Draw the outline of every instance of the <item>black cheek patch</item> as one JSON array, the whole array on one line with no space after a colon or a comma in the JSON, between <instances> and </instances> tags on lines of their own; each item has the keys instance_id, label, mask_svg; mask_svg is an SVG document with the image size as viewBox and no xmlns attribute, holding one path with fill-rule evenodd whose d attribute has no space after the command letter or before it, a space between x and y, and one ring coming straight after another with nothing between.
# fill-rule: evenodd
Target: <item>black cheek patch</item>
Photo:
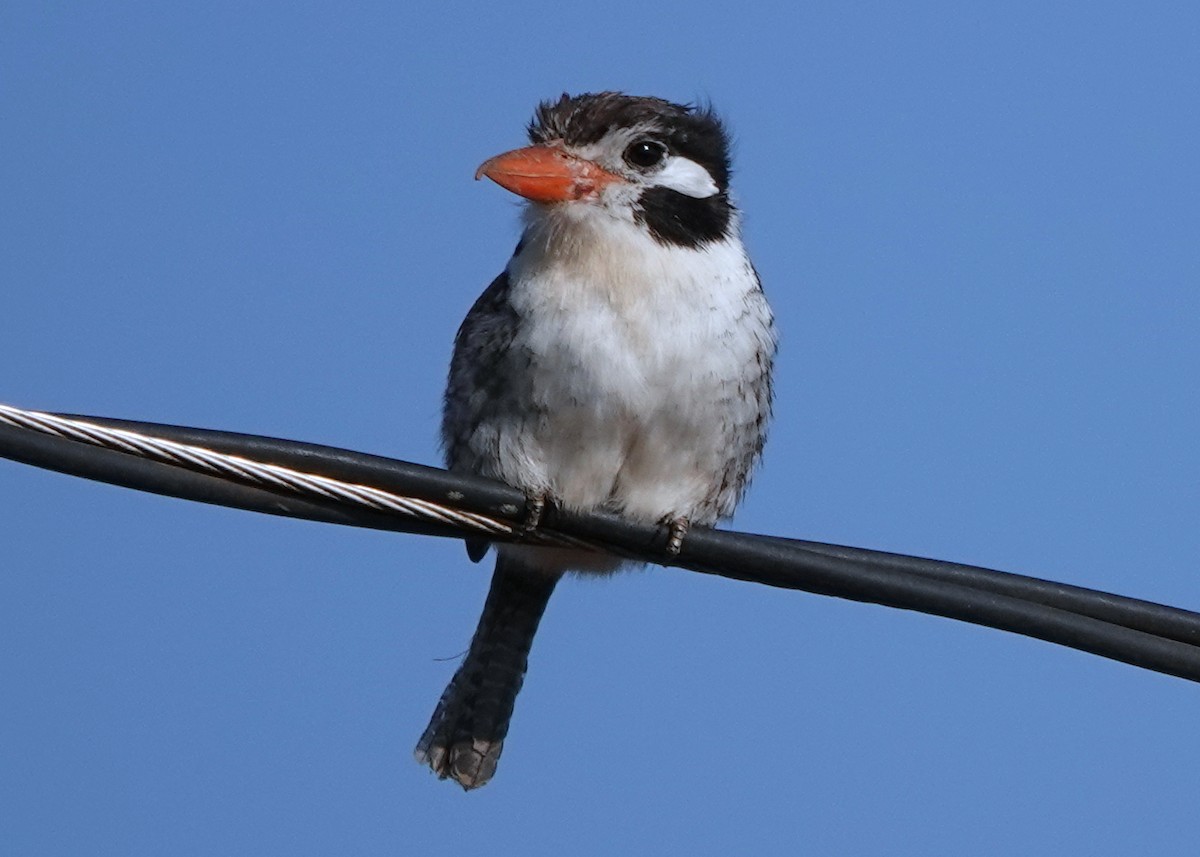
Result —
<instances>
[{"instance_id":1,"label":"black cheek patch","mask_svg":"<svg viewBox=\"0 0 1200 857\"><path fill-rule=\"evenodd\" d=\"M724 192L702 199L693 198L669 188L657 187L648 189L642 193L635 208L635 219L646 226L654 238L662 244L694 248L722 239L727 236L733 210Z\"/></svg>"}]
</instances>

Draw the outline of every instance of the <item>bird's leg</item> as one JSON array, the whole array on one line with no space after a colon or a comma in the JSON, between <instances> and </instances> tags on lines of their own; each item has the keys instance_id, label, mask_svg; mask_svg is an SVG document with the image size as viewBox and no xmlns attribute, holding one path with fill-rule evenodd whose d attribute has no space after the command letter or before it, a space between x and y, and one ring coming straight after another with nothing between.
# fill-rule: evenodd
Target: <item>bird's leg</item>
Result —
<instances>
[{"instance_id":1,"label":"bird's leg","mask_svg":"<svg viewBox=\"0 0 1200 857\"><path fill-rule=\"evenodd\" d=\"M666 547L667 554L673 557L678 555L682 548L683 542L688 532L690 524L689 519L683 516L675 517L668 515L660 522L668 528L668 537Z\"/></svg>"}]
</instances>

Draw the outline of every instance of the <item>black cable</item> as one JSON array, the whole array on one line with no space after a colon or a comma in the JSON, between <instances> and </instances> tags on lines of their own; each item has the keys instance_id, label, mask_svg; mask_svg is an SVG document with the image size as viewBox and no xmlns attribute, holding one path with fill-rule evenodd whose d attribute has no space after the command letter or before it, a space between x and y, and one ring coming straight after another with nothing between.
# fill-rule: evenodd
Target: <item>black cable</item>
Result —
<instances>
[{"instance_id":1,"label":"black cable","mask_svg":"<svg viewBox=\"0 0 1200 857\"><path fill-rule=\"evenodd\" d=\"M955 563L807 541L698 528L689 533L677 558L664 554L665 532L661 527L632 524L610 514L583 514L551 511L541 528L588 540L626 556L732 578L938 615L1030 636L1182 678L1200 681L1200 614L1099 591ZM461 538L468 533L452 525L417 521L332 500L312 500L25 429L0 425L0 455L33 465L160 494L267 513L339 524ZM337 448L252 435L123 420L65 415L69 418L131 431L422 499L516 523L523 518L525 497L521 492L491 480Z\"/></svg>"},{"instance_id":2,"label":"black cable","mask_svg":"<svg viewBox=\"0 0 1200 857\"><path fill-rule=\"evenodd\" d=\"M1200 614L1103 592L958 564L860 549L726 531L697 529L690 531L678 558L669 564L724 577L925 613L1021 634L1189 680L1200 681L1200 647L1186 641L1200 633ZM562 514L553 522L562 532L626 548L656 541L642 531L632 543L626 541L627 525L612 516ZM1163 625L1169 633L1159 633L1154 626ZM660 532L657 545L665 541Z\"/></svg>"},{"instance_id":3,"label":"black cable","mask_svg":"<svg viewBox=\"0 0 1200 857\"><path fill-rule=\"evenodd\" d=\"M75 476L166 496L264 513L338 524L445 537L461 537L461 532L455 527L399 518L390 514L353 507L330 501L313 500L276 492L120 452L36 432L0 424L0 457ZM137 425L125 422L122 427Z\"/></svg>"},{"instance_id":4,"label":"black cable","mask_svg":"<svg viewBox=\"0 0 1200 857\"><path fill-rule=\"evenodd\" d=\"M358 482L517 521L525 499L520 492L500 483L420 465L326 446L238 433L103 418L61 415L108 426L133 430L179 442L201 445L222 452L254 458L354 482ZM1186 643L1200 644L1200 614L1090 589L956 563L815 542L722 531L721 539L733 544L744 540L765 541L842 559L870 568L922 575L935 580L1031 601ZM611 525L602 538L593 531L588 535L615 547L628 547L631 540L645 550L661 553L660 528L632 525L622 519L601 514L596 519L611 518ZM802 564L805 557L792 553L790 561Z\"/></svg>"},{"instance_id":5,"label":"black cable","mask_svg":"<svg viewBox=\"0 0 1200 857\"><path fill-rule=\"evenodd\" d=\"M919 558L900 554L797 540L777 539L820 554L866 563L878 568L889 568L904 573L923 575L933 580L970 586L999 594L1022 598L1192 645L1200 645L1200 613L1091 589L1012 573L951 562Z\"/></svg>"},{"instance_id":6,"label":"black cable","mask_svg":"<svg viewBox=\"0 0 1200 857\"><path fill-rule=\"evenodd\" d=\"M1200 682L1200 647L1166 636L1093 617L1096 608L1079 588L1074 600L1086 609L1084 613L997 591L998 587L981 588L948 581L941 574L912 573L883 564L857 560L805 548L788 549L772 540L748 542L743 540L711 542L704 531L684 549L702 553L714 573L767 584L937 615L1025 635L1178 677ZM1135 601L1105 593L1093 593L1104 603ZM903 557L927 571L939 562ZM1200 615L1190 613L1194 627L1200 625ZM973 569L977 575L989 575L986 569ZM729 573L737 569L754 569L748 573ZM1014 585L1013 592L1026 589Z\"/></svg>"},{"instance_id":7,"label":"black cable","mask_svg":"<svg viewBox=\"0 0 1200 857\"><path fill-rule=\"evenodd\" d=\"M450 472L444 469L313 443L218 430L70 414L54 414L63 418L132 431L176 442L201 446L218 452L276 464L353 483L366 484L385 490L517 522L522 519L526 500L523 492L496 481ZM403 529L394 522L383 529Z\"/></svg>"}]
</instances>

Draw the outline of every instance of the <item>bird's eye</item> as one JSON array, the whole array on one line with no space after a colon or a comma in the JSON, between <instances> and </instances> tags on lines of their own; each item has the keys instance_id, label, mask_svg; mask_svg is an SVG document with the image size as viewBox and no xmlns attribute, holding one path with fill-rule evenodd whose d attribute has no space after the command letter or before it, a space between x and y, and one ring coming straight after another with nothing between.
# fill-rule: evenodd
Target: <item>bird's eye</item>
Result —
<instances>
[{"instance_id":1,"label":"bird's eye","mask_svg":"<svg viewBox=\"0 0 1200 857\"><path fill-rule=\"evenodd\" d=\"M666 157L667 149L663 144L653 140L639 140L628 146L623 155L625 161L634 167L644 169L652 167L660 163Z\"/></svg>"}]
</instances>

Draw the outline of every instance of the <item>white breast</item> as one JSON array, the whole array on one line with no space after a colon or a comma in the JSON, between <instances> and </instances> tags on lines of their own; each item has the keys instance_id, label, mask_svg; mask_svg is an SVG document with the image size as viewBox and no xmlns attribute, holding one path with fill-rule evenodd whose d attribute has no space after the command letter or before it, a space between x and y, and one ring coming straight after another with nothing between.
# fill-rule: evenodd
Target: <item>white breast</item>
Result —
<instances>
[{"instance_id":1,"label":"white breast","mask_svg":"<svg viewBox=\"0 0 1200 857\"><path fill-rule=\"evenodd\" d=\"M534 403L539 414L509 445L504 477L518 484L544 487L572 507L604 506L644 520L683 515L705 523L731 511L738 485L729 497L718 497L732 456L744 456L748 430L760 431L764 399L747 382L762 377L761 355L774 351L770 314L740 240L735 237L697 249L661 245L638 224L608 217L579 216L571 205L531 216L521 252L510 263L511 301L525 322L518 344L532 353Z\"/></svg>"}]
</instances>

